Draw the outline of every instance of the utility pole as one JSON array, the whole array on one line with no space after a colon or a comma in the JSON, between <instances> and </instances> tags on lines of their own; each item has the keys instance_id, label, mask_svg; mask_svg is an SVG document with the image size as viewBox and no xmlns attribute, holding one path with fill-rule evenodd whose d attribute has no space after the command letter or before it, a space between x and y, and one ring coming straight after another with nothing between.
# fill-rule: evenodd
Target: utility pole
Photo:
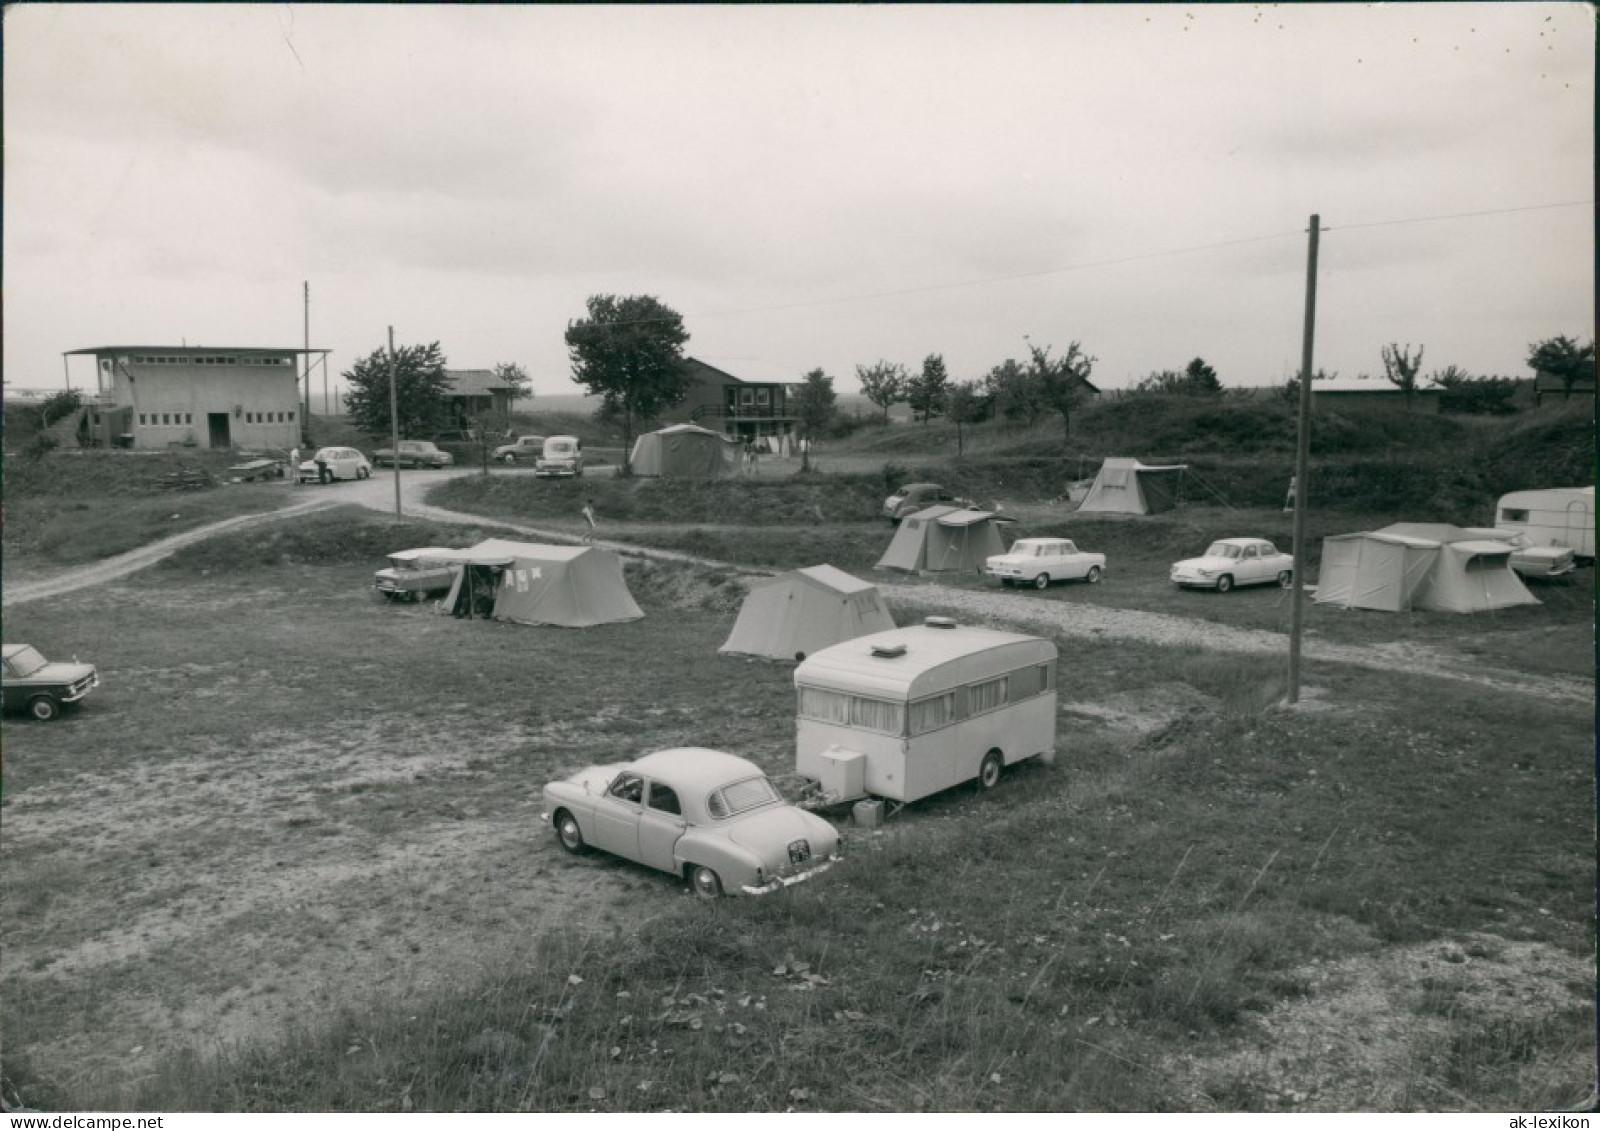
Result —
<instances>
[{"instance_id":1,"label":"utility pole","mask_svg":"<svg viewBox=\"0 0 1600 1131\"><path fill-rule=\"evenodd\" d=\"M396 374L396 359L392 324L388 328L389 384L391 419L391 448L394 477L395 501L395 512L397 520L402 517L401 489Z\"/></svg>"},{"instance_id":2,"label":"utility pole","mask_svg":"<svg viewBox=\"0 0 1600 1131\"><path fill-rule=\"evenodd\" d=\"M1312 376L1317 262L1320 222L1319 214L1310 216L1307 274L1299 400L1297 449L1294 477L1293 564L1292 608L1287 699L1291 706L1299 701L1306 553L1305 534L1309 479L1308 475Z\"/></svg>"},{"instance_id":3,"label":"utility pole","mask_svg":"<svg viewBox=\"0 0 1600 1131\"><path fill-rule=\"evenodd\" d=\"M309 434L311 399L311 356L309 344L309 281L303 281L304 357L304 395L302 417L302 433L309 440Z\"/></svg>"}]
</instances>

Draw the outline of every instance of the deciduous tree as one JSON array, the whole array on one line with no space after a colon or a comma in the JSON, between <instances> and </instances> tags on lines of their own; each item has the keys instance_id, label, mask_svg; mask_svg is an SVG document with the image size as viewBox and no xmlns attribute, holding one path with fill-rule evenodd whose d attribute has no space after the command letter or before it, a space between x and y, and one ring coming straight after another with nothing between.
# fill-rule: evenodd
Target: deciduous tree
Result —
<instances>
[{"instance_id":1,"label":"deciduous tree","mask_svg":"<svg viewBox=\"0 0 1600 1131\"><path fill-rule=\"evenodd\" d=\"M1408 409L1418 387L1418 378L1425 347L1419 346L1414 357L1410 353L1409 343L1403 348L1394 342L1381 348L1386 379L1402 391Z\"/></svg>"},{"instance_id":2,"label":"deciduous tree","mask_svg":"<svg viewBox=\"0 0 1600 1131\"><path fill-rule=\"evenodd\" d=\"M595 295L587 300L588 317L569 323L565 337L572 366L572 379L593 395L601 396L603 409L621 423L623 434L623 475L631 474L629 459L635 426L682 402L691 382L683 367L682 347L689 337L680 315L651 296Z\"/></svg>"},{"instance_id":3,"label":"deciduous tree","mask_svg":"<svg viewBox=\"0 0 1600 1131\"><path fill-rule=\"evenodd\" d=\"M949 377L941 354L930 354L924 359L920 373L909 378L906 399L915 416L920 415L925 426L932 414L943 410L949 384Z\"/></svg>"},{"instance_id":4,"label":"deciduous tree","mask_svg":"<svg viewBox=\"0 0 1600 1131\"><path fill-rule=\"evenodd\" d=\"M810 472L809 454L813 437L827 428L836 413L837 401L832 378L818 367L807 373L793 396L793 404L803 431L801 472Z\"/></svg>"},{"instance_id":5,"label":"deciduous tree","mask_svg":"<svg viewBox=\"0 0 1600 1131\"><path fill-rule=\"evenodd\" d=\"M884 422L888 423L890 406L904 398L908 379L904 366L884 360L880 360L871 366L856 366L856 376L863 393L870 402L880 408L884 415Z\"/></svg>"},{"instance_id":6,"label":"deciduous tree","mask_svg":"<svg viewBox=\"0 0 1600 1131\"><path fill-rule=\"evenodd\" d=\"M1087 382L1096 359L1082 352L1079 341L1073 341L1059 358L1050 358L1050 347L1040 347L1029 342L1030 356L1029 369L1040 388L1044 402L1062 417L1064 439L1070 439L1071 414L1093 387Z\"/></svg>"},{"instance_id":7,"label":"deciduous tree","mask_svg":"<svg viewBox=\"0 0 1600 1131\"><path fill-rule=\"evenodd\" d=\"M985 397L979 382L970 380L951 384L946 397L946 412L950 420L956 424L958 445L958 458L964 455L964 426L978 419L983 409Z\"/></svg>"},{"instance_id":8,"label":"deciduous tree","mask_svg":"<svg viewBox=\"0 0 1600 1131\"><path fill-rule=\"evenodd\" d=\"M398 430L402 438L427 436L440 428L448 415L448 397L452 384L446 372L446 360L437 341L427 345L400 346L393 352ZM390 398L390 353L386 347L380 347L358 361L341 375L348 387L342 399L352 420L368 436L387 438L391 431Z\"/></svg>"},{"instance_id":9,"label":"deciduous tree","mask_svg":"<svg viewBox=\"0 0 1600 1131\"><path fill-rule=\"evenodd\" d=\"M1527 363L1537 374L1542 372L1556 376L1562 381L1564 398L1569 398L1578 380L1586 377L1592 379L1595 373L1596 359L1596 348L1593 340L1581 346L1574 340L1562 335L1531 344Z\"/></svg>"},{"instance_id":10,"label":"deciduous tree","mask_svg":"<svg viewBox=\"0 0 1600 1131\"><path fill-rule=\"evenodd\" d=\"M523 367L515 363L497 363L492 369L497 379L511 390L511 400L530 398L534 395L531 386L531 377Z\"/></svg>"},{"instance_id":11,"label":"deciduous tree","mask_svg":"<svg viewBox=\"0 0 1600 1131\"><path fill-rule=\"evenodd\" d=\"M991 369L984 380L988 394L993 397L996 410L1008 420L1022 420L1031 427L1048 408L1036 376L1031 369L1019 365L1015 359L1009 359Z\"/></svg>"}]
</instances>

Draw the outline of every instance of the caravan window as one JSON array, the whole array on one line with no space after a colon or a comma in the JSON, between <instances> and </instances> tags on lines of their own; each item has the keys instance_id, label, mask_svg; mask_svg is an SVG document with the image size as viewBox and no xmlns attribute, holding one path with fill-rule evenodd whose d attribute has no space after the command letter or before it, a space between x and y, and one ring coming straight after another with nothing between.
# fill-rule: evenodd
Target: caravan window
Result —
<instances>
[{"instance_id":1,"label":"caravan window","mask_svg":"<svg viewBox=\"0 0 1600 1131\"><path fill-rule=\"evenodd\" d=\"M1529 515L1528 510L1515 508L1503 508L1501 512L1501 521L1512 522L1527 522Z\"/></svg>"},{"instance_id":2,"label":"caravan window","mask_svg":"<svg viewBox=\"0 0 1600 1131\"><path fill-rule=\"evenodd\" d=\"M969 701L970 713L975 714L995 709L1008 703L1008 676L972 685L969 690Z\"/></svg>"},{"instance_id":3,"label":"caravan window","mask_svg":"<svg viewBox=\"0 0 1600 1131\"><path fill-rule=\"evenodd\" d=\"M903 709L901 704L852 696L850 702L851 726L899 736L904 730Z\"/></svg>"},{"instance_id":4,"label":"caravan window","mask_svg":"<svg viewBox=\"0 0 1600 1131\"><path fill-rule=\"evenodd\" d=\"M945 727L956 720L955 694L953 691L911 703L909 709L909 729L911 735L919 735Z\"/></svg>"},{"instance_id":5,"label":"caravan window","mask_svg":"<svg viewBox=\"0 0 1600 1131\"><path fill-rule=\"evenodd\" d=\"M849 725L849 696L843 693L808 687L800 687L799 714L805 718L842 725Z\"/></svg>"}]
</instances>

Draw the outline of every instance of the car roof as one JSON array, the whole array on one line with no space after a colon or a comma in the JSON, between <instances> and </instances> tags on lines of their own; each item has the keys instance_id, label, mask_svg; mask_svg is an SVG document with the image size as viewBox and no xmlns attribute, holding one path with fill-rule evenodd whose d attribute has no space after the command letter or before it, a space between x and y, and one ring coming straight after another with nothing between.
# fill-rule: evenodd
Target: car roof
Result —
<instances>
[{"instance_id":1,"label":"car roof","mask_svg":"<svg viewBox=\"0 0 1600 1131\"><path fill-rule=\"evenodd\" d=\"M707 748L685 747L657 751L643 756L630 764L629 769L672 786L682 794L688 793L700 797L713 790L745 778L765 775L760 767L742 757Z\"/></svg>"},{"instance_id":2,"label":"car roof","mask_svg":"<svg viewBox=\"0 0 1600 1131\"><path fill-rule=\"evenodd\" d=\"M1058 536L1046 537L1040 536L1038 537L1032 537L1020 538L1014 541L1012 545L1034 545L1044 543L1050 543L1071 541L1071 539L1064 536Z\"/></svg>"}]
</instances>

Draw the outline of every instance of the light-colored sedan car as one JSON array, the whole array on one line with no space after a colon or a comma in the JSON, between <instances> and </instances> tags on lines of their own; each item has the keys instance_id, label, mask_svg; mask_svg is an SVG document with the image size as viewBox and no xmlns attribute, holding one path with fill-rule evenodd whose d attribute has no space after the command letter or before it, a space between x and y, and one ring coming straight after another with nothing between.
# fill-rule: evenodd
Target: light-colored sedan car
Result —
<instances>
[{"instance_id":1,"label":"light-colored sedan car","mask_svg":"<svg viewBox=\"0 0 1600 1131\"><path fill-rule=\"evenodd\" d=\"M437 547L426 547L417 549L398 551L388 555L389 566L376 572L374 582L375 589L390 601L416 602L425 597L442 596L451 589L456 573L450 565L440 564L438 560L460 552Z\"/></svg>"},{"instance_id":2,"label":"light-colored sedan car","mask_svg":"<svg viewBox=\"0 0 1600 1131\"><path fill-rule=\"evenodd\" d=\"M1274 584L1287 588L1292 584L1294 561L1292 555L1279 552L1271 542L1256 538L1225 538L1212 543L1203 556L1177 562L1171 567L1170 580L1180 587L1212 588L1221 594L1241 585Z\"/></svg>"},{"instance_id":3,"label":"light-colored sedan car","mask_svg":"<svg viewBox=\"0 0 1600 1131\"><path fill-rule=\"evenodd\" d=\"M1485 539L1503 542L1513 547L1510 563L1511 569L1523 577L1531 579L1555 579L1574 572L1576 566L1574 552L1570 547L1534 544L1527 531L1513 528L1466 528L1466 533Z\"/></svg>"},{"instance_id":4,"label":"light-colored sedan car","mask_svg":"<svg viewBox=\"0 0 1600 1131\"><path fill-rule=\"evenodd\" d=\"M987 558L984 573L999 578L1005 587L1027 582L1039 589L1046 589L1052 581L1081 579L1093 584L1100 581L1106 570L1106 556L1102 553L1080 551L1072 540L1060 538L1025 538L1014 541L1008 553Z\"/></svg>"},{"instance_id":5,"label":"light-colored sedan car","mask_svg":"<svg viewBox=\"0 0 1600 1131\"><path fill-rule=\"evenodd\" d=\"M574 854L592 847L683 877L696 894L709 898L725 893L766 894L826 871L838 858L839 832L824 819L787 803L757 765L737 756L705 748L675 748L648 754L632 762L591 767L544 787L545 814L563 848Z\"/></svg>"},{"instance_id":6,"label":"light-colored sedan car","mask_svg":"<svg viewBox=\"0 0 1600 1131\"><path fill-rule=\"evenodd\" d=\"M374 453L373 462L378 465L393 465L397 462L399 467L432 468L442 468L452 466L454 457L430 441L401 440L398 444L398 459L394 448L381 448Z\"/></svg>"},{"instance_id":7,"label":"light-colored sedan car","mask_svg":"<svg viewBox=\"0 0 1600 1131\"><path fill-rule=\"evenodd\" d=\"M895 493L886 499L881 509L881 515L892 524L897 524L905 517L932 506L940 505L971 508L975 506L972 500L961 497L938 484L930 483L912 483L898 488Z\"/></svg>"},{"instance_id":8,"label":"light-colored sedan car","mask_svg":"<svg viewBox=\"0 0 1600 1131\"><path fill-rule=\"evenodd\" d=\"M360 451L352 448L331 446L319 449L311 458L301 462L297 471L298 482L327 482L339 479L363 480L369 477L373 466Z\"/></svg>"}]
</instances>

